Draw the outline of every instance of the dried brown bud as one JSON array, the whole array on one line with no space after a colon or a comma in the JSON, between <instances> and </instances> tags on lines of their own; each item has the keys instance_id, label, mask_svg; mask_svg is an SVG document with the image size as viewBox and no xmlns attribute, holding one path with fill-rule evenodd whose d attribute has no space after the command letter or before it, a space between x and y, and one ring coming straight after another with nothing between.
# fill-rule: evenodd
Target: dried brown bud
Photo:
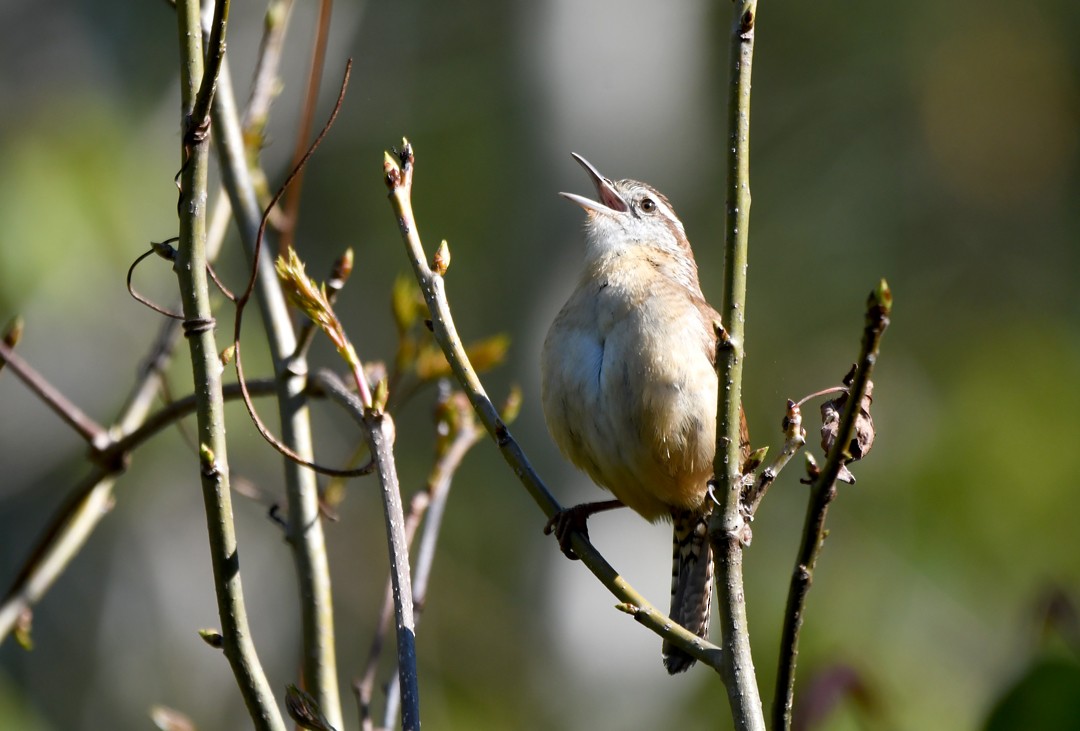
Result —
<instances>
[{"instance_id":1,"label":"dried brown bud","mask_svg":"<svg viewBox=\"0 0 1080 731\"><path fill-rule=\"evenodd\" d=\"M865 395L861 401L855 424L855 433L845 450L847 454L846 464L857 461L866 456L872 448L875 436L875 430L871 414L873 383L868 380ZM827 454L832 448L839 432L841 416L849 397L849 393L843 392L835 399L823 403L821 407L822 422L821 433L822 438L821 445ZM838 476L841 481L854 484L855 478L846 467L842 467ZM855 365L843 379L844 386L850 386L854 379Z\"/></svg>"}]
</instances>

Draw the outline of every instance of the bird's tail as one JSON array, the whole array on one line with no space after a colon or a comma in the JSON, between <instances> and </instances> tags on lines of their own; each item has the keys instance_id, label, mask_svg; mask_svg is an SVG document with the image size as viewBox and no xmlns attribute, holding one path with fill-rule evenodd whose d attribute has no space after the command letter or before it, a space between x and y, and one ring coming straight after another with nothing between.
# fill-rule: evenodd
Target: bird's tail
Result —
<instances>
[{"instance_id":1,"label":"bird's tail","mask_svg":"<svg viewBox=\"0 0 1080 731\"><path fill-rule=\"evenodd\" d=\"M708 512L673 510L673 561L670 618L702 638L706 638L710 619L713 576L712 554L708 539ZM686 671L696 662L694 658L665 641L662 650L665 667L671 675Z\"/></svg>"}]
</instances>

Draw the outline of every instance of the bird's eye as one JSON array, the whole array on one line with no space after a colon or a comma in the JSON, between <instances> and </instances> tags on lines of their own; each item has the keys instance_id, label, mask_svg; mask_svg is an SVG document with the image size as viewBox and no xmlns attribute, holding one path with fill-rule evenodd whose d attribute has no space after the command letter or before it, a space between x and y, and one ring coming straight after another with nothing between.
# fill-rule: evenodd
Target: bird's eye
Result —
<instances>
[{"instance_id":1,"label":"bird's eye","mask_svg":"<svg viewBox=\"0 0 1080 731\"><path fill-rule=\"evenodd\" d=\"M641 210L645 213L651 213L656 210L657 204L652 198L646 197L641 200L640 206Z\"/></svg>"}]
</instances>

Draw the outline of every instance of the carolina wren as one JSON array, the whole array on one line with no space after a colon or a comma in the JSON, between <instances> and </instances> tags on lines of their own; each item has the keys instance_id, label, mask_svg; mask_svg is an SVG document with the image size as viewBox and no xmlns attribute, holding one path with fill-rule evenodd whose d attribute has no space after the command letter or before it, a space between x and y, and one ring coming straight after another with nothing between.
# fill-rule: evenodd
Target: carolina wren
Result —
<instances>
[{"instance_id":1,"label":"carolina wren","mask_svg":"<svg viewBox=\"0 0 1080 731\"><path fill-rule=\"evenodd\" d=\"M697 266L683 226L665 196L640 181L607 179L583 157L574 154L596 187L597 201L566 192L560 194L586 210L584 269L575 290L550 327L541 356L542 403L548 428L563 454L618 500L578 505L555 516L544 531L555 531L566 554L574 559L568 540L571 529L585 532L588 515L625 504L651 522L670 519L675 526L670 617L699 636L706 638L710 616L713 564L706 529L713 502L706 498L715 452L717 385L715 366L717 312L706 302L699 284ZM689 669L696 660L665 642L663 649L664 664L671 675Z\"/></svg>"}]
</instances>

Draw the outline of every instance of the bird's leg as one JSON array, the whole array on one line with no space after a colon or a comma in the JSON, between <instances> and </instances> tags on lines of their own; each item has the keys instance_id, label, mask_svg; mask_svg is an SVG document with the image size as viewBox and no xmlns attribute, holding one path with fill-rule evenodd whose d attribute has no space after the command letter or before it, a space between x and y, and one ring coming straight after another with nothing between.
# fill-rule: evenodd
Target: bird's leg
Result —
<instances>
[{"instance_id":1,"label":"bird's leg","mask_svg":"<svg viewBox=\"0 0 1080 731\"><path fill-rule=\"evenodd\" d=\"M570 546L571 536L575 531L588 540L588 531L587 522L589 517L597 513L624 507L624 503L616 499L611 500L585 503L561 510L551 517L545 525L544 530L545 535L554 533L564 554L568 559L575 560L579 558Z\"/></svg>"}]
</instances>

